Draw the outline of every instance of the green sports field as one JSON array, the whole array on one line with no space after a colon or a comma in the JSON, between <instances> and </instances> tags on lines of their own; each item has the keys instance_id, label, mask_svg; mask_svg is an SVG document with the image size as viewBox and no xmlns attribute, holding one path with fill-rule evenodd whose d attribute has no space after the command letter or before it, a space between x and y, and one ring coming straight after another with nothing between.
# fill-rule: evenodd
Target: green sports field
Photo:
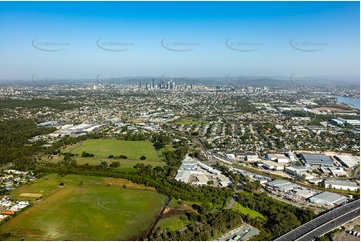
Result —
<instances>
[{"instance_id":1,"label":"green sports field","mask_svg":"<svg viewBox=\"0 0 361 242\"><path fill-rule=\"evenodd\" d=\"M194 125L200 124L203 122L200 120L189 117L184 117L186 118L179 119L174 122L175 124L182 125L191 125L196 124Z\"/></svg>"},{"instance_id":2,"label":"green sports field","mask_svg":"<svg viewBox=\"0 0 361 242\"><path fill-rule=\"evenodd\" d=\"M166 197L156 192L151 188L129 182L123 179L69 175L62 177L55 174L51 174L17 190L12 195L12 199L27 200L35 200L20 195L24 193L42 193L44 197L35 202L33 206L24 211L0 227L1 233L12 233L8 240L19 240L24 237L28 240L132 240L147 229L162 206ZM59 186L61 182L65 183L63 187Z\"/></svg>"},{"instance_id":3,"label":"green sports field","mask_svg":"<svg viewBox=\"0 0 361 242\"><path fill-rule=\"evenodd\" d=\"M106 161L108 165L115 161L120 162L120 167L116 168L118 170L124 172L130 172L135 171L134 166L138 163L142 163L146 165L150 165L153 167L166 165L159 159L158 155L151 142L147 141L128 141L112 139L91 139L70 146L63 150L63 152L70 152L78 155L74 157L78 165L88 164L91 165L100 165L102 161ZM123 155L127 156L127 159L110 159L108 155L118 156ZM94 157L80 157L83 152L94 154ZM57 157L50 161L53 162L57 162L63 159L62 157ZM144 155L146 158L146 160L140 160L140 157Z\"/></svg>"},{"instance_id":4,"label":"green sports field","mask_svg":"<svg viewBox=\"0 0 361 242\"><path fill-rule=\"evenodd\" d=\"M118 156L120 155L124 155L128 157L128 160L139 160L141 156L145 156L147 161L159 161L159 158L151 142L147 141L128 141L112 139L90 139L67 148L64 152L69 152L81 155L84 151L95 155L95 158L106 158L110 155Z\"/></svg>"}]
</instances>

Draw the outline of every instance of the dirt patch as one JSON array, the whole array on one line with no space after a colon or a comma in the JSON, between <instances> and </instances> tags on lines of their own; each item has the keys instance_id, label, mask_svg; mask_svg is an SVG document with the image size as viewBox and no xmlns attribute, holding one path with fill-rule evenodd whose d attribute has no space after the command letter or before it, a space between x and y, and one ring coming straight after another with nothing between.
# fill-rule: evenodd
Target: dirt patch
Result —
<instances>
[{"instance_id":1,"label":"dirt patch","mask_svg":"<svg viewBox=\"0 0 361 242\"><path fill-rule=\"evenodd\" d=\"M332 237L333 240L336 241L360 241L359 238L359 237L346 233L347 230L351 230L359 232L360 226L360 222L359 218L357 218L349 222L342 226L342 227L346 228L339 232L336 232Z\"/></svg>"},{"instance_id":2,"label":"dirt patch","mask_svg":"<svg viewBox=\"0 0 361 242\"><path fill-rule=\"evenodd\" d=\"M331 238L335 241L359 241L359 238L357 236L351 235L347 233L345 232L347 231L342 231L337 233Z\"/></svg>"},{"instance_id":3,"label":"dirt patch","mask_svg":"<svg viewBox=\"0 0 361 242\"><path fill-rule=\"evenodd\" d=\"M27 197L36 197L34 198L42 197L42 194L38 193L21 193L20 196Z\"/></svg>"},{"instance_id":4,"label":"dirt patch","mask_svg":"<svg viewBox=\"0 0 361 242\"><path fill-rule=\"evenodd\" d=\"M125 185L126 188L135 189L147 190L151 191L155 191L156 189L152 187L147 187L143 185L139 184L133 183L125 179L117 178L104 178L102 183L105 184L115 186L119 186L123 187Z\"/></svg>"},{"instance_id":5,"label":"dirt patch","mask_svg":"<svg viewBox=\"0 0 361 242\"><path fill-rule=\"evenodd\" d=\"M329 151L319 151L303 150L294 150L294 152L299 153L305 153L318 154L322 153L329 156L340 155L348 155L352 156L352 154L348 153L341 152Z\"/></svg>"},{"instance_id":6,"label":"dirt patch","mask_svg":"<svg viewBox=\"0 0 361 242\"><path fill-rule=\"evenodd\" d=\"M162 213L165 214L171 211L171 209L169 208L165 208L164 212Z\"/></svg>"},{"instance_id":7,"label":"dirt patch","mask_svg":"<svg viewBox=\"0 0 361 242\"><path fill-rule=\"evenodd\" d=\"M313 110L322 111L331 110L329 111L344 112L353 112L352 110L348 110L339 108L329 107L318 107L316 108L311 109Z\"/></svg>"},{"instance_id":8,"label":"dirt patch","mask_svg":"<svg viewBox=\"0 0 361 242\"><path fill-rule=\"evenodd\" d=\"M186 211L182 210L177 210L166 208L161 218L163 219L164 218L168 218L176 215L180 215L186 213Z\"/></svg>"}]
</instances>

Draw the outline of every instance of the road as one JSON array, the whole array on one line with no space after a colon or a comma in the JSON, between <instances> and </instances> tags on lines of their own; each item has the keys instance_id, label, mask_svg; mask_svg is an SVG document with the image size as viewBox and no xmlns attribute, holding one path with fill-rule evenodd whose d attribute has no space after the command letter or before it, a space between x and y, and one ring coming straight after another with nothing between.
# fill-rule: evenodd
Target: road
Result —
<instances>
[{"instance_id":1,"label":"road","mask_svg":"<svg viewBox=\"0 0 361 242\"><path fill-rule=\"evenodd\" d=\"M351 220L355 219L356 217L360 216L360 207L349 212L344 214L329 222L317 228L301 237L296 240L299 241L309 241L314 240L319 237L336 228L346 223Z\"/></svg>"},{"instance_id":2,"label":"road","mask_svg":"<svg viewBox=\"0 0 361 242\"><path fill-rule=\"evenodd\" d=\"M336 228L338 223L338 221L343 221L344 218L349 218L346 222L353 219L350 213L355 210L360 209L360 200L357 200L350 203L344 205L326 213L306 223L295 229L276 239L276 241L294 241L312 232L312 236L315 236L321 232L316 229L320 227L325 228ZM329 222L331 222L330 227L323 227ZM350 215L348 217L344 217L345 213Z\"/></svg>"}]
</instances>

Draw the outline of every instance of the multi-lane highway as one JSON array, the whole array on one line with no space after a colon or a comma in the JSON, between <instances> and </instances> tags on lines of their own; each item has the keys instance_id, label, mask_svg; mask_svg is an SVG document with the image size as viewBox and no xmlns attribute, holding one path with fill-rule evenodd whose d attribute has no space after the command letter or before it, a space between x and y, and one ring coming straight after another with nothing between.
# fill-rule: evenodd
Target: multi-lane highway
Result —
<instances>
[{"instance_id":1,"label":"multi-lane highway","mask_svg":"<svg viewBox=\"0 0 361 242\"><path fill-rule=\"evenodd\" d=\"M318 237L339 226L355 218L360 215L360 200L357 200L350 203L344 205L326 213L306 223L295 229L276 239L276 241L294 241L298 240L302 241L307 240L305 241L313 240Z\"/></svg>"},{"instance_id":2,"label":"multi-lane highway","mask_svg":"<svg viewBox=\"0 0 361 242\"><path fill-rule=\"evenodd\" d=\"M341 226L349 221L354 219L360 215L360 207L342 215L331 221L326 223L319 227L304 235L297 239L297 241L309 241L314 240L319 237L323 235L337 227Z\"/></svg>"}]
</instances>

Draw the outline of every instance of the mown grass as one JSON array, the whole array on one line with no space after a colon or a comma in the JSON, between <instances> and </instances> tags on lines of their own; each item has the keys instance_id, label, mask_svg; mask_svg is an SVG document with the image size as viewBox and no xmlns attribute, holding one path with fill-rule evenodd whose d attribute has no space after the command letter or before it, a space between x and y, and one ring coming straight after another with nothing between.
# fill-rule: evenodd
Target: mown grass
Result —
<instances>
[{"instance_id":1,"label":"mown grass","mask_svg":"<svg viewBox=\"0 0 361 242\"><path fill-rule=\"evenodd\" d=\"M55 174L52 174L36 181L33 184L25 186L13 192L12 199L27 200L30 198L18 196L20 193L29 192L44 193L43 198L34 202L34 205L0 227L1 233L11 233L9 240L19 240L24 237L28 240L129 240L143 231L146 230L162 206L165 196L154 191L154 188L146 187L142 185L135 184L123 179L94 177L74 175L69 175L62 177ZM60 182L64 183L64 187L59 187Z\"/></svg>"},{"instance_id":2,"label":"mown grass","mask_svg":"<svg viewBox=\"0 0 361 242\"><path fill-rule=\"evenodd\" d=\"M202 122L203 121L199 120L189 117L184 118L180 119L179 119L174 122L175 124L182 125L188 125L193 124L191 125L195 124L198 125L196 124L201 124Z\"/></svg>"},{"instance_id":3,"label":"mown grass","mask_svg":"<svg viewBox=\"0 0 361 242\"><path fill-rule=\"evenodd\" d=\"M240 203L236 202L233 206L232 209L237 210L244 214L251 216L252 218L261 217L259 218L264 218L264 216L260 213L256 211L246 207L242 206Z\"/></svg>"},{"instance_id":4,"label":"mown grass","mask_svg":"<svg viewBox=\"0 0 361 242\"><path fill-rule=\"evenodd\" d=\"M188 220L185 216L186 215L176 215L169 217L160 219L157 225L157 227L159 227L163 229L167 228L171 230L176 231L181 229L185 227L189 221ZM181 217L182 216L182 218L186 218L184 219L181 219Z\"/></svg>"},{"instance_id":5,"label":"mown grass","mask_svg":"<svg viewBox=\"0 0 361 242\"><path fill-rule=\"evenodd\" d=\"M141 156L145 156L147 161L159 161L159 158L151 142L147 141L128 141L112 139L91 139L84 141L81 145L75 144L65 149L64 152L69 152L80 155L84 152L87 152L95 155L95 158L106 158L110 155L116 156L123 155L127 156L127 160L139 160Z\"/></svg>"}]
</instances>

